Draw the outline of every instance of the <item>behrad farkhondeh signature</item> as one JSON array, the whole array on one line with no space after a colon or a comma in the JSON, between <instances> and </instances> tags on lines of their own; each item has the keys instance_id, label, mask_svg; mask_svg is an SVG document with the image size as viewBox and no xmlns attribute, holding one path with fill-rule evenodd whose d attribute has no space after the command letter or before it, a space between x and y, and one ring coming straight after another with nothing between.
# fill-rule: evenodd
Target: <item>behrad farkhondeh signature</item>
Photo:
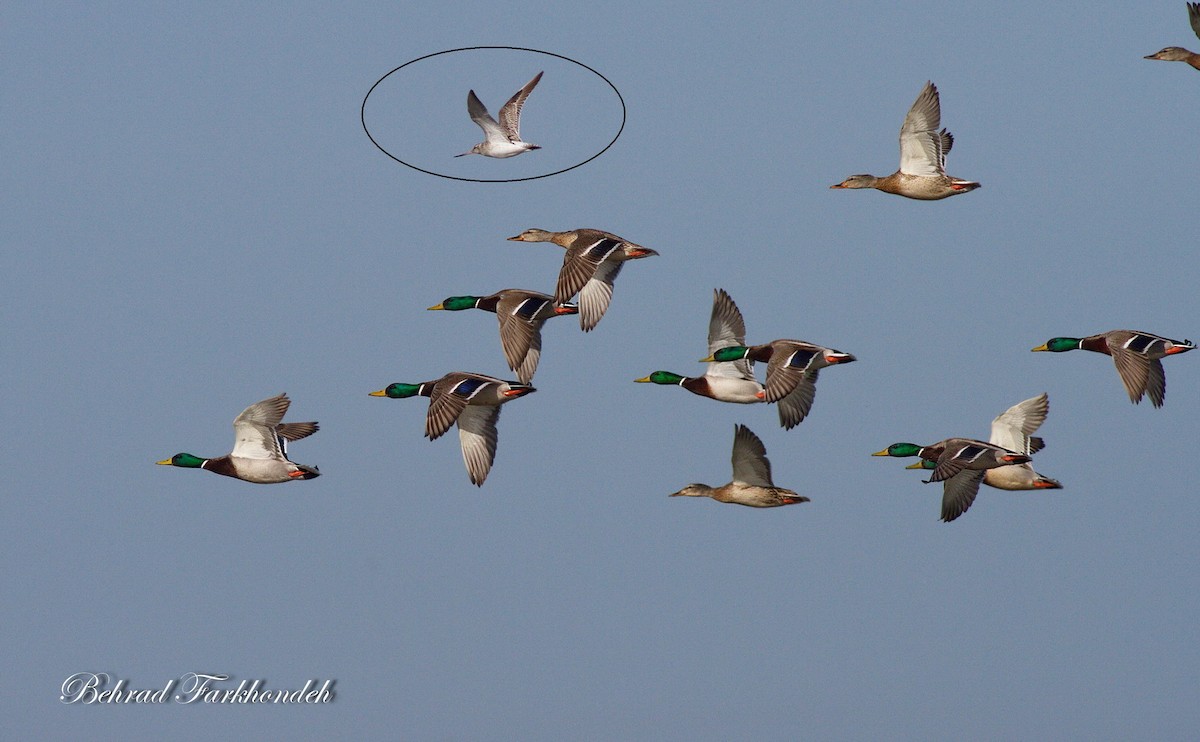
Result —
<instances>
[{"instance_id":1,"label":"behrad farkhondeh signature","mask_svg":"<svg viewBox=\"0 0 1200 742\"><path fill-rule=\"evenodd\" d=\"M202 703L229 704L306 704L329 703L335 699L333 678L322 682L311 678L299 689L269 689L261 679L242 679L235 688L228 685L231 675L189 672L167 681L161 688L135 689L127 687L127 679L113 679L106 673L81 672L68 677L62 684L60 701L65 704L139 704L176 702L181 704Z\"/></svg>"}]
</instances>

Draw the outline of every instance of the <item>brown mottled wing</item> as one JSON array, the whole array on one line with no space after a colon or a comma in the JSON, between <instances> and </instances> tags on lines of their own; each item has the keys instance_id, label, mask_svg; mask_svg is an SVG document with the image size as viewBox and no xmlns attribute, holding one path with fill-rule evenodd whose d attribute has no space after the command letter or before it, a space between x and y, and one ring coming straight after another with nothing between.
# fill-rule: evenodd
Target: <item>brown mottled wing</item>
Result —
<instances>
[{"instance_id":1,"label":"brown mottled wing","mask_svg":"<svg viewBox=\"0 0 1200 742\"><path fill-rule=\"evenodd\" d=\"M955 519L967 511L975 499L985 472L981 470L965 470L956 474L945 481L941 513L941 521L949 522Z\"/></svg>"},{"instance_id":2,"label":"brown mottled wing","mask_svg":"<svg viewBox=\"0 0 1200 742\"><path fill-rule=\"evenodd\" d=\"M536 368L540 351L540 329L542 320L531 322L512 314L511 311L497 312L501 342L508 366L518 373L518 379L524 383L529 383ZM531 367L527 368L527 376L525 370L529 364L531 351L533 355Z\"/></svg>"},{"instance_id":3,"label":"brown mottled wing","mask_svg":"<svg viewBox=\"0 0 1200 742\"><path fill-rule=\"evenodd\" d=\"M1200 37L1200 2L1188 3L1189 20L1191 27L1198 37Z\"/></svg>"},{"instance_id":4,"label":"brown mottled wing","mask_svg":"<svg viewBox=\"0 0 1200 742\"><path fill-rule=\"evenodd\" d=\"M464 462L471 482L480 487L485 480L494 460L498 438L496 425L501 411L501 405L476 405L466 407L458 417L459 438Z\"/></svg>"},{"instance_id":5,"label":"brown mottled wing","mask_svg":"<svg viewBox=\"0 0 1200 742\"><path fill-rule=\"evenodd\" d=\"M1151 361L1147 357L1128 350L1115 343L1110 342L1109 347L1115 366L1131 400L1135 404L1140 402L1150 383L1151 371ZM1158 375L1161 380L1163 374L1161 364L1156 361ZM1155 406L1162 406L1161 394L1159 400L1154 402ZM1160 392L1165 392L1165 379L1161 384Z\"/></svg>"},{"instance_id":6,"label":"brown mottled wing","mask_svg":"<svg viewBox=\"0 0 1200 742\"><path fill-rule=\"evenodd\" d=\"M500 110L499 117L499 122L508 139L515 142L520 140L519 128L521 108L531 92L541 79L543 72L539 72L535 77L509 99Z\"/></svg>"},{"instance_id":7,"label":"brown mottled wing","mask_svg":"<svg viewBox=\"0 0 1200 742\"><path fill-rule=\"evenodd\" d=\"M568 301L583 289L609 255L620 246L620 241L610 239L606 237L599 237L594 240L583 242L577 240L565 253L563 264L556 284L555 299L556 303L563 303Z\"/></svg>"},{"instance_id":8,"label":"brown mottled wing","mask_svg":"<svg viewBox=\"0 0 1200 742\"><path fill-rule=\"evenodd\" d=\"M778 401L778 412L781 425L786 429L791 429L803 421L809 412L815 399L816 383L819 371L813 370L798 375L799 379L792 391ZM771 401L771 389L772 377L769 367L766 387L767 401Z\"/></svg>"},{"instance_id":9,"label":"brown mottled wing","mask_svg":"<svg viewBox=\"0 0 1200 742\"><path fill-rule=\"evenodd\" d=\"M296 441L311 435L319 430L319 426L317 422L290 422L286 423L280 423L276 428L276 434L288 441Z\"/></svg>"},{"instance_id":10,"label":"brown mottled wing","mask_svg":"<svg viewBox=\"0 0 1200 742\"><path fill-rule=\"evenodd\" d=\"M435 440L449 430L468 405L468 397L450 392L460 382L467 378L481 378L474 374L454 373L446 376L436 382L432 391L429 409L427 414L425 435L431 440Z\"/></svg>"},{"instance_id":11,"label":"brown mottled wing","mask_svg":"<svg viewBox=\"0 0 1200 742\"><path fill-rule=\"evenodd\" d=\"M1154 407L1162 407L1165 399L1165 387L1166 387L1164 370L1160 360L1154 359L1149 362L1147 380L1146 391Z\"/></svg>"},{"instance_id":12,"label":"brown mottled wing","mask_svg":"<svg viewBox=\"0 0 1200 742\"><path fill-rule=\"evenodd\" d=\"M744 425L736 425L732 453L733 481L763 487L773 487L770 464L765 447L757 435Z\"/></svg>"}]
</instances>

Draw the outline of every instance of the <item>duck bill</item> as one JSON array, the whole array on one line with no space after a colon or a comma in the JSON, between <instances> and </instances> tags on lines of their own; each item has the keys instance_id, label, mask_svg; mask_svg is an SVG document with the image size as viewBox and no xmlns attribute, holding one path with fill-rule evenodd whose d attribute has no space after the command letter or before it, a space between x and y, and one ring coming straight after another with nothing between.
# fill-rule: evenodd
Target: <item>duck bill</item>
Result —
<instances>
[{"instance_id":1,"label":"duck bill","mask_svg":"<svg viewBox=\"0 0 1200 742\"><path fill-rule=\"evenodd\" d=\"M1047 351L1049 350L1046 343L1031 349L1032 352L1036 352Z\"/></svg>"},{"instance_id":2,"label":"duck bill","mask_svg":"<svg viewBox=\"0 0 1200 742\"><path fill-rule=\"evenodd\" d=\"M565 304L554 307L554 313L557 315L571 315L579 313L578 306L574 304Z\"/></svg>"},{"instance_id":3,"label":"duck bill","mask_svg":"<svg viewBox=\"0 0 1200 742\"><path fill-rule=\"evenodd\" d=\"M382 390L375 391L369 393L369 396L382 397L387 397L386 388Z\"/></svg>"},{"instance_id":4,"label":"duck bill","mask_svg":"<svg viewBox=\"0 0 1200 742\"><path fill-rule=\"evenodd\" d=\"M154 462L158 465L171 465L173 461L169 458L164 460Z\"/></svg>"},{"instance_id":5,"label":"duck bill","mask_svg":"<svg viewBox=\"0 0 1200 742\"><path fill-rule=\"evenodd\" d=\"M716 362L716 361L713 355L710 355L706 357L701 359L700 358L700 362Z\"/></svg>"},{"instance_id":6,"label":"duck bill","mask_svg":"<svg viewBox=\"0 0 1200 742\"><path fill-rule=\"evenodd\" d=\"M907 466L906 465L905 469L924 469L924 460ZM878 455L877 453L872 455Z\"/></svg>"},{"instance_id":7,"label":"duck bill","mask_svg":"<svg viewBox=\"0 0 1200 742\"><path fill-rule=\"evenodd\" d=\"M851 354L845 353L840 353L836 355L830 354L825 356L826 362L830 364L848 363L856 361L856 357Z\"/></svg>"},{"instance_id":8,"label":"duck bill","mask_svg":"<svg viewBox=\"0 0 1200 742\"><path fill-rule=\"evenodd\" d=\"M438 305L428 307L427 310L444 310L444 308L443 303L436 304Z\"/></svg>"},{"instance_id":9,"label":"duck bill","mask_svg":"<svg viewBox=\"0 0 1200 742\"><path fill-rule=\"evenodd\" d=\"M523 236L524 235L518 235L511 237L507 238L507 241L526 241Z\"/></svg>"},{"instance_id":10,"label":"duck bill","mask_svg":"<svg viewBox=\"0 0 1200 742\"><path fill-rule=\"evenodd\" d=\"M888 449L884 448L886 449L870 454L873 456L890 456Z\"/></svg>"},{"instance_id":11,"label":"duck bill","mask_svg":"<svg viewBox=\"0 0 1200 742\"><path fill-rule=\"evenodd\" d=\"M524 386L522 387L511 388L502 392L502 396L509 398L516 398L535 391L537 390L530 386Z\"/></svg>"}]
</instances>

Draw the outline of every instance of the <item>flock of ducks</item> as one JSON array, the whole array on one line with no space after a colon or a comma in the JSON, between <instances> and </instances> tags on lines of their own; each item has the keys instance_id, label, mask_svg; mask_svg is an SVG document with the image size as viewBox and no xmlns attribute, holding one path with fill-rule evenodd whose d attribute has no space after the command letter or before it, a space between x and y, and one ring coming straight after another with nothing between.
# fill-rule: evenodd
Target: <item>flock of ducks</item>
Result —
<instances>
[{"instance_id":1,"label":"flock of ducks","mask_svg":"<svg viewBox=\"0 0 1200 742\"><path fill-rule=\"evenodd\" d=\"M494 463L498 439L497 426L502 404L537 391L531 384L541 356L543 322L555 316L578 315L583 332L594 330L610 306L615 280L626 262L659 254L607 231L581 228L561 233L529 228L509 241L552 243L566 249L553 296L525 289L504 289L485 296L453 296L428 309L450 311L479 309L497 314L502 353L517 382L477 373L454 371L432 381L392 384L369 395L390 398L429 397L424 436L434 441L456 425L469 481L481 487ZM679 386L695 394L723 402L776 404L782 428L799 426L812 411L820 369L857 360L854 355L802 340L782 339L748 346L744 319L732 296L715 288L708 333L707 371L697 378L659 369L635 382ZM950 522L967 512L983 483L1002 490L1062 489L1060 481L1038 474L1030 463L1045 441L1033 435L1046 419L1050 403L1045 393L1012 406L993 420L989 442L955 436L925 446L899 441L872 455L921 459L907 468L931 471L927 483L944 482L940 520ZM183 452L156 464L200 469L254 483L269 484L319 477L319 469L289 460L286 445L317 432L317 422L283 423L290 400L282 394L250 405L234 419L235 443L231 454L210 459ZM941 126L940 96L934 83L926 82L900 129L900 167L890 176L852 175L831 189L873 189L918 200L938 200L976 190L982 184L947 175L944 164L955 138ZM1161 359L1195 349L1195 344L1140 331L1116 330L1080 338L1056 337L1031 350L1057 353L1080 349L1110 355L1132 403L1148 397L1155 408L1164 404L1166 385ZM808 502L809 498L774 485L764 444L747 426L736 425L732 451L732 481L717 488L693 482L669 496L707 497L720 502L765 508ZM467 102L469 116L484 132L485 140L463 153L506 159L540 147L520 139L520 109L543 76L541 71L502 106L497 122L471 89ZM1167 47L1145 59L1186 62L1200 70L1200 55L1178 47ZM1186 4L1192 28L1200 38L1200 1ZM753 363L767 363L765 385L755 379Z\"/></svg>"}]
</instances>

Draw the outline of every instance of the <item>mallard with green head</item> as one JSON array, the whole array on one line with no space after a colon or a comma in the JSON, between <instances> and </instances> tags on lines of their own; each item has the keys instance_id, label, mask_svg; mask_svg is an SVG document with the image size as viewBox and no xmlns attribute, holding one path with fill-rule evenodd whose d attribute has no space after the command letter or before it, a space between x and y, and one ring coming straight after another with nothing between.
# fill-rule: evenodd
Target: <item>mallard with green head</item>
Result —
<instances>
[{"instance_id":1,"label":"mallard with green head","mask_svg":"<svg viewBox=\"0 0 1200 742\"><path fill-rule=\"evenodd\" d=\"M304 438L319 430L318 422L281 423L282 419L290 404L287 394L283 394L250 405L234 419L235 444L231 454L215 458L202 458L189 453L179 453L168 459L157 461L157 465L169 465L185 468L197 468L249 482L264 484L287 482L299 479L311 479L321 475L317 467L294 463L287 458L286 443Z\"/></svg>"},{"instance_id":2,"label":"mallard with green head","mask_svg":"<svg viewBox=\"0 0 1200 742\"><path fill-rule=\"evenodd\" d=\"M1148 59L1166 61L1184 61L1194 68L1200 70L1200 54L1194 53L1184 48L1171 46L1143 58ZM1186 2L1190 24L1193 31L1200 37L1200 2Z\"/></svg>"},{"instance_id":3,"label":"mallard with green head","mask_svg":"<svg viewBox=\"0 0 1200 742\"><path fill-rule=\"evenodd\" d=\"M945 170L945 158L953 145L954 137L945 129L940 129L940 96L933 82L927 82L905 118L899 137L901 158L899 170L883 178L867 174L852 175L841 183L829 186L833 189L858 189L871 188L917 200L938 200L969 192L980 187L981 183L948 176Z\"/></svg>"},{"instance_id":4,"label":"mallard with green head","mask_svg":"<svg viewBox=\"0 0 1200 742\"><path fill-rule=\"evenodd\" d=\"M434 441L448 431L451 425L457 424L464 463L473 484L482 486L494 461L498 441L497 424L502 404L536 391L534 387L527 384L469 372L451 372L436 380L419 383L394 383L379 391L371 392L370 396L386 397L396 399L422 396L431 398L426 418L425 437Z\"/></svg>"},{"instance_id":5,"label":"mallard with green head","mask_svg":"<svg viewBox=\"0 0 1200 742\"><path fill-rule=\"evenodd\" d=\"M540 360L541 342L541 329L547 318L578 313L578 306L572 303L558 304L547 294L521 289L505 289L487 296L455 296L427 309L457 311L474 308L495 313L498 319L501 343L508 364L522 383L530 383Z\"/></svg>"},{"instance_id":6,"label":"mallard with green head","mask_svg":"<svg viewBox=\"0 0 1200 742\"><path fill-rule=\"evenodd\" d=\"M966 512L976 497L985 470L1002 466L1030 462L1030 457L987 442L963 438L949 438L926 447L906 442L896 443L871 455L876 456L909 457L916 456L936 462L928 483L944 481L944 489L940 519L948 523Z\"/></svg>"},{"instance_id":7,"label":"mallard with green head","mask_svg":"<svg viewBox=\"0 0 1200 742\"><path fill-rule=\"evenodd\" d=\"M765 447L759 438L748 427L738 424L735 428L735 435L732 452L733 477L731 482L716 488L700 483L690 484L669 496L709 497L719 502L762 508L774 507L811 501L808 497L802 496L790 490L777 487L773 483L770 464Z\"/></svg>"},{"instance_id":8,"label":"mallard with green head","mask_svg":"<svg viewBox=\"0 0 1200 742\"><path fill-rule=\"evenodd\" d=\"M754 378L749 361L744 359L710 363L703 377L687 377L668 371L656 371L647 376L634 380L637 382L680 386L695 394L726 402L746 404L763 402L765 395L764 387ZM710 355L722 347L745 345L745 324L739 309L730 296L722 289L715 289L708 333L708 344Z\"/></svg>"},{"instance_id":9,"label":"mallard with green head","mask_svg":"<svg viewBox=\"0 0 1200 742\"><path fill-rule=\"evenodd\" d=\"M992 421L989 442L1012 451L1029 455L1039 451L1045 446L1043 438L1033 436L1048 415L1048 395L1044 393L1036 397L1025 400L1009 408ZM982 483L998 489L1013 491L1045 489L1063 489L1060 481L1038 474L1029 462L1002 466L985 470ZM924 459L905 468L932 470L938 465L936 461Z\"/></svg>"},{"instance_id":10,"label":"mallard with green head","mask_svg":"<svg viewBox=\"0 0 1200 742\"><path fill-rule=\"evenodd\" d=\"M777 403L781 424L788 430L803 421L808 414L815 398L815 385L821 368L837 364L853 362L857 359L851 354L799 340L778 339L766 344L751 346L740 345L721 348L702 360L706 362L725 362L743 359L767 363L765 401L769 403Z\"/></svg>"},{"instance_id":11,"label":"mallard with green head","mask_svg":"<svg viewBox=\"0 0 1200 742\"><path fill-rule=\"evenodd\" d=\"M578 293L580 325L585 332L592 330L604 315L611 301L615 281L626 261L657 255L655 250L638 245L606 231L585 228L562 232L554 232L533 228L507 239L511 241L550 242L566 249L563 264L558 277L554 299L559 304L566 303Z\"/></svg>"},{"instance_id":12,"label":"mallard with green head","mask_svg":"<svg viewBox=\"0 0 1200 742\"><path fill-rule=\"evenodd\" d=\"M1165 373L1159 359L1193 350L1196 346L1190 340L1179 341L1141 331L1115 330L1082 338L1054 337L1031 351L1064 352L1079 349L1110 355L1132 403L1138 404L1148 394L1154 407L1162 407L1165 399Z\"/></svg>"}]
</instances>

